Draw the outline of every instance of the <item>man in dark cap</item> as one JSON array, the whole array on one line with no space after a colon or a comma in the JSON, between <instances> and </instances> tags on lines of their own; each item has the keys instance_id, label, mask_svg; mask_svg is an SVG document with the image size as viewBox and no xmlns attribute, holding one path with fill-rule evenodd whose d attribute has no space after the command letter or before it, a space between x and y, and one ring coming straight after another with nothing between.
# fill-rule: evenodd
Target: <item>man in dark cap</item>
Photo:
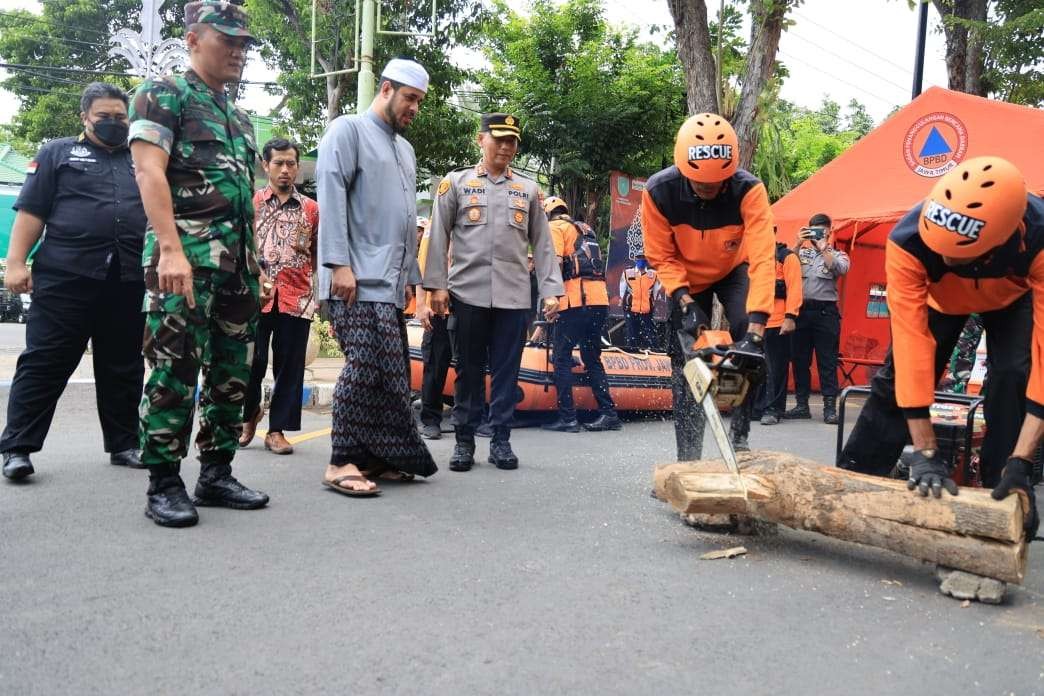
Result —
<instances>
[{"instance_id":1,"label":"man in dark cap","mask_svg":"<svg viewBox=\"0 0 1044 696\"><path fill-rule=\"evenodd\" d=\"M517 380L531 305L527 250L532 247L539 295L543 298L544 315L551 321L557 316L559 296L565 294L538 185L509 168L520 142L520 124L512 114L496 113L483 115L478 141L483 157L479 164L454 170L443 179L437 189L423 287L432 291L430 308L438 314L453 308L457 365L454 412L456 446L449 465L452 471L468 471L474 463L475 431L481 422L487 360L492 377L489 419L493 430L489 461L501 469L516 469L519 462L510 445L510 426L516 401Z\"/></svg>"},{"instance_id":2,"label":"man in dark cap","mask_svg":"<svg viewBox=\"0 0 1044 696\"><path fill-rule=\"evenodd\" d=\"M191 67L185 74L145 81L137 90L131 108L130 143L148 223L144 246L146 324L143 351L152 368L141 407L142 462L151 470L146 515L162 526L191 526L199 520L194 504L252 510L267 505L268 496L243 486L231 475L231 461L238 446L259 310L258 266L253 233L253 169L259 155L249 117L230 102L224 87L239 79L251 39L244 10L229 2L208 0L185 5L186 38ZM196 443L202 468L192 501L178 473L191 435L197 379L201 368L205 376L199 397L201 416Z\"/></svg>"}]
</instances>

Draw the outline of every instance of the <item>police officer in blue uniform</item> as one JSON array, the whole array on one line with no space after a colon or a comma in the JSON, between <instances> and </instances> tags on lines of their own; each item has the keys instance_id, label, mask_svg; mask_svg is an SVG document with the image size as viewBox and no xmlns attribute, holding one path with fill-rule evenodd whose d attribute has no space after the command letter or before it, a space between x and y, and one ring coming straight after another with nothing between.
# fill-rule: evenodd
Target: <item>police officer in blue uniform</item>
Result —
<instances>
[{"instance_id":1,"label":"police officer in blue uniform","mask_svg":"<svg viewBox=\"0 0 1044 696\"><path fill-rule=\"evenodd\" d=\"M5 285L14 292L31 292L33 300L26 327L26 346L18 361L8 401L7 423L0 440L4 476L14 481L34 473L29 454L41 450L59 397L83 355L89 338L92 345L98 409L104 445L112 464L139 468L137 406L142 392L144 365L141 353L144 324L142 250L146 221L127 143L127 97L121 89L105 83L91 83L82 94L80 114L84 129L80 136L57 139L44 145L28 167L26 181L14 206L17 212L8 252ZM42 235L30 272L25 259Z\"/></svg>"}]
</instances>

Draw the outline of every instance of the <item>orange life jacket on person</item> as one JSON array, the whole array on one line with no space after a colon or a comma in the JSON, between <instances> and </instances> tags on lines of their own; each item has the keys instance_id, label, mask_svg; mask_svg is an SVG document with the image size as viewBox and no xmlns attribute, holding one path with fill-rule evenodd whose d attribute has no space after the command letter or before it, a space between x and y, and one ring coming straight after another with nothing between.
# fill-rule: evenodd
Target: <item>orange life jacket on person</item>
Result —
<instances>
[{"instance_id":1,"label":"orange life jacket on person","mask_svg":"<svg viewBox=\"0 0 1044 696\"><path fill-rule=\"evenodd\" d=\"M608 295L605 280L605 265L594 231L585 223L573 221L568 215L560 215L549 221L556 255L562 258L562 275L566 294L560 300L561 310L585 306L608 306Z\"/></svg>"},{"instance_id":2,"label":"orange life jacket on person","mask_svg":"<svg viewBox=\"0 0 1044 696\"><path fill-rule=\"evenodd\" d=\"M625 269L625 278L630 294L627 310L633 314L650 314L653 310L652 292L657 280L654 272L643 271L639 272L637 268Z\"/></svg>"}]
</instances>

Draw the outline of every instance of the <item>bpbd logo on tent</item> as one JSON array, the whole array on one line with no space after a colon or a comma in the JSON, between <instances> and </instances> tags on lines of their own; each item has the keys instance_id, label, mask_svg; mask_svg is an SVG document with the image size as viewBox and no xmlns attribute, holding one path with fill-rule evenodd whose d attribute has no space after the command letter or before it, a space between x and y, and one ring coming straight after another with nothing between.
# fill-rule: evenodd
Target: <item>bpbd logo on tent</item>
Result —
<instances>
[{"instance_id":1,"label":"bpbd logo on tent","mask_svg":"<svg viewBox=\"0 0 1044 696\"><path fill-rule=\"evenodd\" d=\"M941 176L955 167L966 155L968 143L968 135L966 127L955 115L945 112L935 112L921 117L911 127L904 138L903 145L904 160L913 172L926 178L935 178Z\"/></svg>"}]
</instances>

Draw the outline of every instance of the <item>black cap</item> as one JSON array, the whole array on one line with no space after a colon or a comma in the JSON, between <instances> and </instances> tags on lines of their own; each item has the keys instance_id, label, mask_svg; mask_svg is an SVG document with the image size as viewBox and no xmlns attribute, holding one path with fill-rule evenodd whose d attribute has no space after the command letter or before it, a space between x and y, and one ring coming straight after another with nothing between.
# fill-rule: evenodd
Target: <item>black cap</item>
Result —
<instances>
[{"instance_id":1,"label":"black cap","mask_svg":"<svg viewBox=\"0 0 1044 696\"><path fill-rule=\"evenodd\" d=\"M509 114L501 113L490 113L482 115L480 132L490 132L494 137L512 136L521 141L519 122L517 118Z\"/></svg>"}]
</instances>

